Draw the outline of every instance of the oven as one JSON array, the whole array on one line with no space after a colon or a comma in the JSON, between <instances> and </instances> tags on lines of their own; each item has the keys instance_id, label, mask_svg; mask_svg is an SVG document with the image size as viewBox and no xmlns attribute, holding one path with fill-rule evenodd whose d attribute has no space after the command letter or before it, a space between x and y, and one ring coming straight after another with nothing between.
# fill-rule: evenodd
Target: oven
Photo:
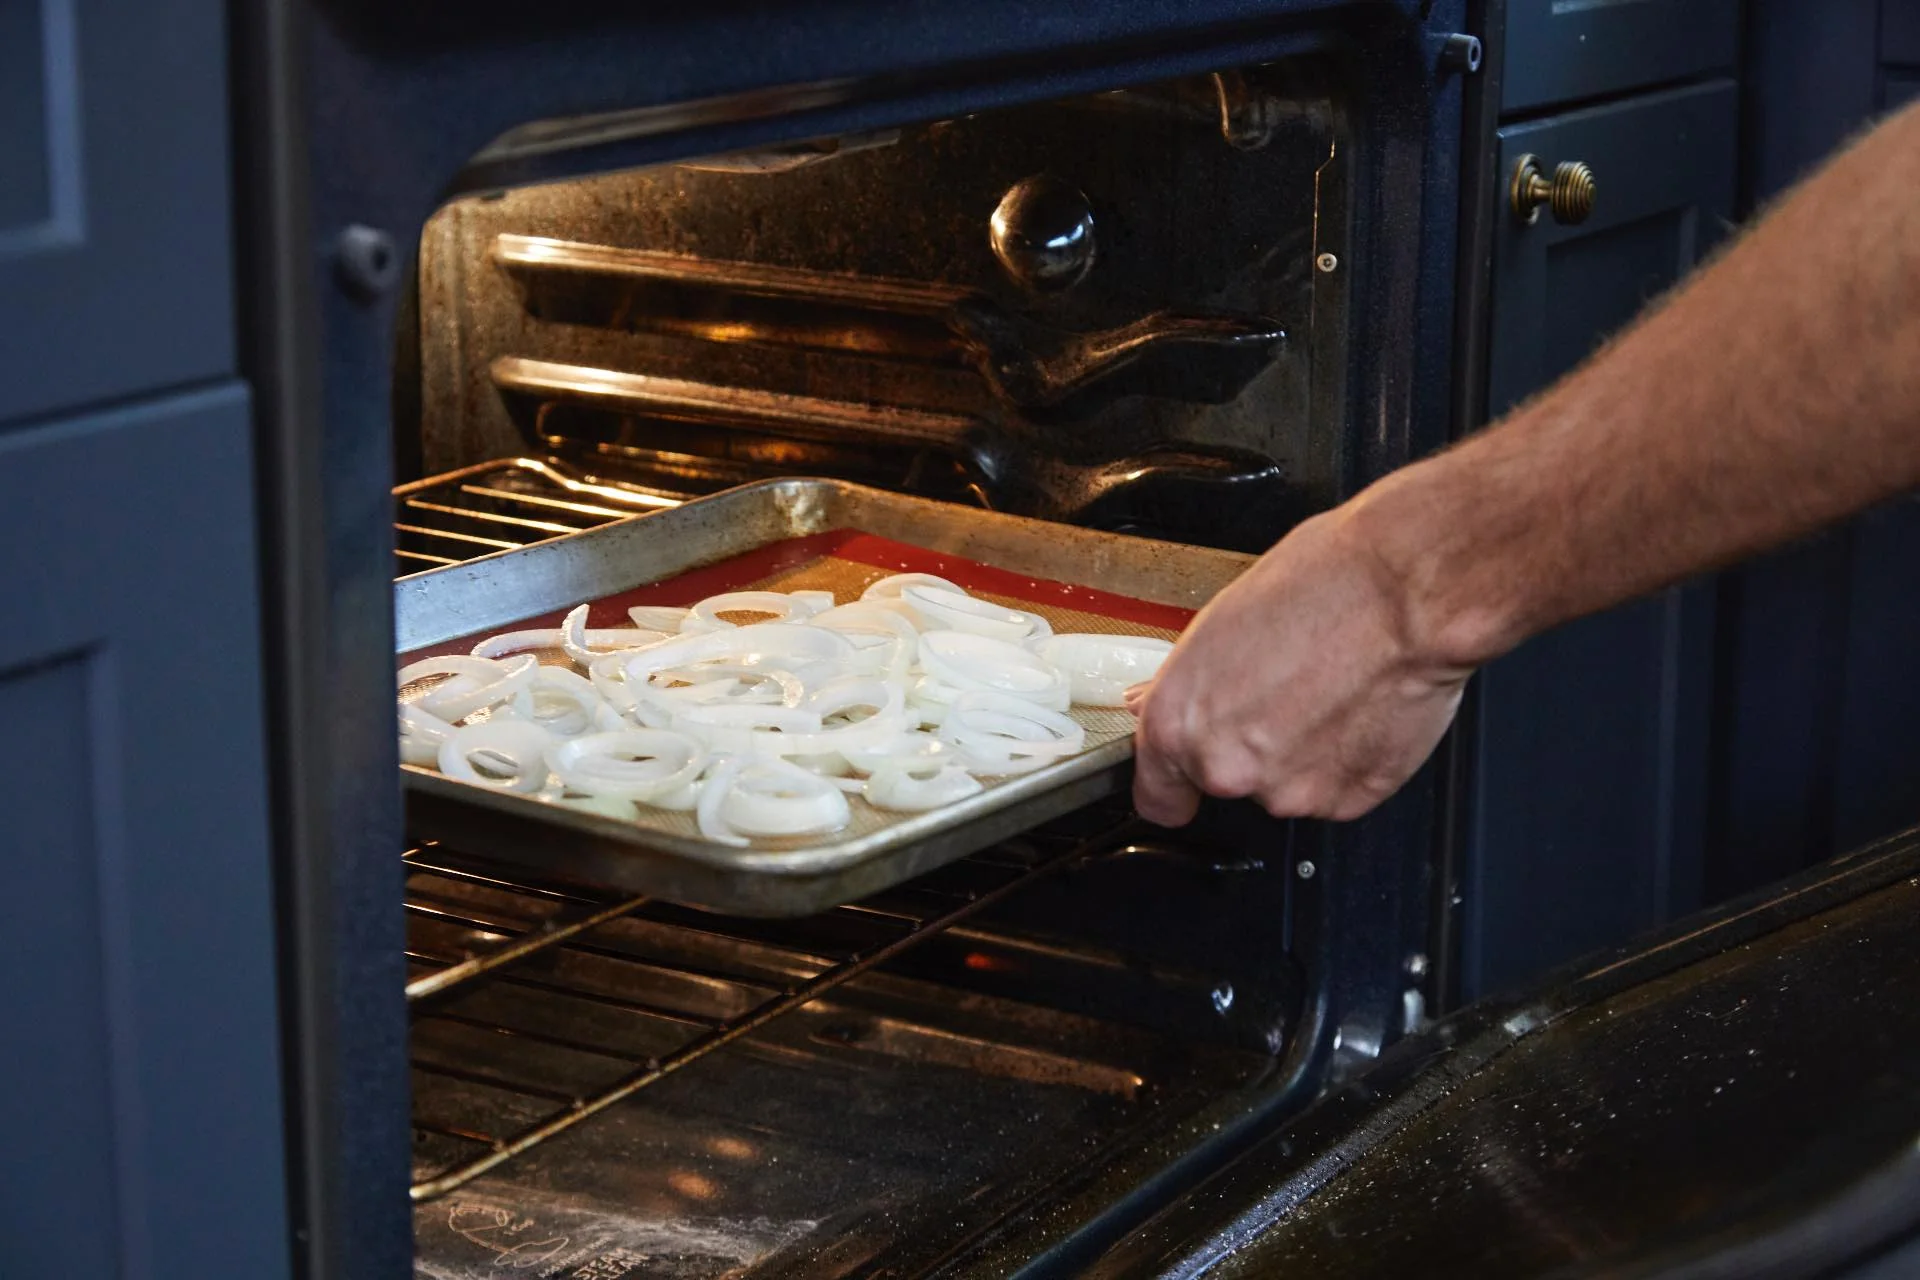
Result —
<instances>
[{"instance_id":1,"label":"oven","mask_svg":"<svg viewBox=\"0 0 1920 1280\"><path fill-rule=\"evenodd\" d=\"M700 11L620 12L582 3L379 6L341 1L258 6L235 23L245 359L261 419L276 800L297 1226L315 1275L1066 1276L1424 1019L1446 981L1449 897L1436 769L1359 824L1276 823L1246 805L1211 806L1191 830L1159 831L1131 817L1122 791L875 895L796 919L738 918L508 864L452 841L413 839L394 779L392 583L770 478L809 474L1049 521L1249 551L1449 436L1462 79L1476 64L1458 3L712 5Z\"/></svg>"}]
</instances>

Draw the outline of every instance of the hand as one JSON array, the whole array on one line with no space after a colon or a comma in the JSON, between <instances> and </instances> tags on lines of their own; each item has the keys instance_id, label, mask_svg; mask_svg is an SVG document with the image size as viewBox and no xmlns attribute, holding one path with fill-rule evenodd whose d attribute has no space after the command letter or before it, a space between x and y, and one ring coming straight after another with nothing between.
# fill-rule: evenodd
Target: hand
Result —
<instances>
[{"instance_id":1,"label":"hand","mask_svg":"<svg viewBox=\"0 0 1920 1280\"><path fill-rule=\"evenodd\" d=\"M1433 750L1452 720L1471 669L1439 660L1419 641L1402 583L1390 573L1345 507L1301 524L1202 610L1152 682L1130 693L1129 706L1138 716L1134 797L1139 814L1163 826L1182 826L1193 818L1202 795L1254 798L1276 817L1356 818L1398 790Z\"/></svg>"}]
</instances>

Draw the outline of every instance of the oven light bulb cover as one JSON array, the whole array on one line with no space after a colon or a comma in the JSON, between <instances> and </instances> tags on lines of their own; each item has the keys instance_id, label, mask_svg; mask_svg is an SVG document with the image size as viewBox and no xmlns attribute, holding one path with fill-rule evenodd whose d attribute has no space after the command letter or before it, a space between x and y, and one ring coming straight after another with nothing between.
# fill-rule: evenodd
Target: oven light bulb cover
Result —
<instances>
[{"instance_id":1,"label":"oven light bulb cover","mask_svg":"<svg viewBox=\"0 0 1920 1280\"><path fill-rule=\"evenodd\" d=\"M1092 269L1097 253L1093 213L1086 195L1071 183L1048 173L1023 178L1006 191L989 220L991 250L1010 278L1024 290L1034 293L1060 293L1080 283Z\"/></svg>"}]
</instances>

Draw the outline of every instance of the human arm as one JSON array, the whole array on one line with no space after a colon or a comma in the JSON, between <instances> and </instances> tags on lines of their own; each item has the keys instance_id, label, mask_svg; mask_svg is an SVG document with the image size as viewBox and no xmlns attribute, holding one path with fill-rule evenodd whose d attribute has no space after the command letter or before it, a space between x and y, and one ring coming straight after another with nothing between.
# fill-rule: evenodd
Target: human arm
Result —
<instances>
[{"instance_id":1,"label":"human arm","mask_svg":"<svg viewBox=\"0 0 1920 1280\"><path fill-rule=\"evenodd\" d=\"M1447 451L1388 476L1343 506L1303 523L1202 612L1138 704L1136 804L1145 817L1174 826L1191 818L1201 793L1254 797L1279 816L1357 817L1398 789L1440 741L1471 671L1541 631L1775 544L1920 485L1920 108L1890 119L1796 191L1729 251L1568 378L1497 425Z\"/></svg>"}]
</instances>

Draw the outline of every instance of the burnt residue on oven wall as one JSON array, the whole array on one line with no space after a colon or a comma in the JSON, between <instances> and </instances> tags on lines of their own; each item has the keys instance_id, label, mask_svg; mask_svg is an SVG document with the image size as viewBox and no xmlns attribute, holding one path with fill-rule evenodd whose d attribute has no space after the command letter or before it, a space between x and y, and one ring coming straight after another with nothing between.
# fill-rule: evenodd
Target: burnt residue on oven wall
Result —
<instances>
[{"instance_id":1,"label":"burnt residue on oven wall","mask_svg":"<svg viewBox=\"0 0 1920 1280\"><path fill-rule=\"evenodd\" d=\"M1343 328L1346 295L1337 257L1321 251L1318 228L1345 223L1343 120L1307 64L1269 67L453 200L426 225L418 270L418 470L426 476L514 455L550 455L664 491L700 492L769 475L819 472L1030 515L1254 550L1340 495L1346 365L1315 369L1325 334Z\"/></svg>"}]
</instances>

